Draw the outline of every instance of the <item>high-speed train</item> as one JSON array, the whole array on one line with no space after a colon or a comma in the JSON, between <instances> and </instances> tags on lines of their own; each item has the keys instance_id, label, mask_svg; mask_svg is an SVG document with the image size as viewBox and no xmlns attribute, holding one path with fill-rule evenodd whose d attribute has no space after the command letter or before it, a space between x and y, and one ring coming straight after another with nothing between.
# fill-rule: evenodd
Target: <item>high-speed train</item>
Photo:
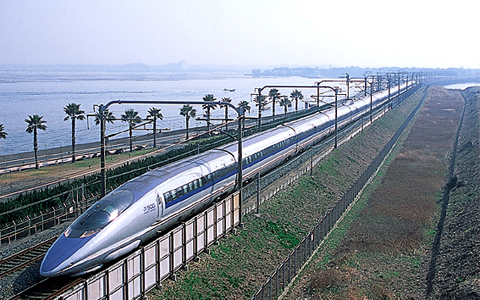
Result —
<instances>
[{"instance_id":1,"label":"high-speed train","mask_svg":"<svg viewBox=\"0 0 480 300\"><path fill-rule=\"evenodd\" d=\"M131 180L114 190L94 204L71 224L49 249L40 266L40 274L45 277L68 276L76 276L91 272L100 268L106 263L127 254L149 239L208 207L219 196L232 192L235 188L237 172L237 144L236 142L173 163L150 171ZM319 141L334 130L335 113L333 108L296 121L291 122L246 138L243 142L243 181L252 178L257 172L265 173L303 149L309 144ZM339 127L368 112L370 108L370 97L354 101L349 101L338 107L338 123ZM374 108L386 102L388 98L385 91L376 94L373 99Z\"/></svg>"}]
</instances>

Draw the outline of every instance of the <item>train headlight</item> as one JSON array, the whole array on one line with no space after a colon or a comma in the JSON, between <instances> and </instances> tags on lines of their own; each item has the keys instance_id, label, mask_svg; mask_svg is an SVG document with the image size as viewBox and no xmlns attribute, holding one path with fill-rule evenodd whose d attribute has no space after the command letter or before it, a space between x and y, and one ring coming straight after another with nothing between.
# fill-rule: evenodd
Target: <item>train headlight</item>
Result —
<instances>
[{"instance_id":1,"label":"train headlight","mask_svg":"<svg viewBox=\"0 0 480 300\"><path fill-rule=\"evenodd\" d=\"M78 238L85 238L93 235L101 231L101 229L99 228L95 229L94 229L86 231Z\"/></svg>"},{"instance_id":2,"label":"train headlight","mask_svg":"<svg viewBox=\"0 0 480 300\"><path fill-rule=\"evenodd\" d=\"M64 233L65 237L68 237L72 231L71 226L69 226L65 231Z\"/></svg>"}]
</instances>

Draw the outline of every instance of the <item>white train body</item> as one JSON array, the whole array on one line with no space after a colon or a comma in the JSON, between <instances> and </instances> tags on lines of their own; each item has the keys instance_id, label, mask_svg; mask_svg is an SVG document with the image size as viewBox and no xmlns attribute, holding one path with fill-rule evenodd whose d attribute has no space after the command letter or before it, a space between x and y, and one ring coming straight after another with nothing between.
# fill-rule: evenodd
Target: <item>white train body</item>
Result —
<instances>
[{"instance_id":1,"label":"white train body","mask_svg":"<svg viewBox=\"0 0 480 300\"><path fill-rule=\"evenodd\" d=\"M81 275L98 269L104 264L130 252L141 244L155 236L160 231L166 231L174 225L205 209L217 198L232 191L235 187L237 172L237 143L233 143L205 152L150 171L133 179L119 187L93 205L68 228L51 247L42 262L39 273L45 277ZM307 145L318 141L333 131L335 116L333 108L302 119L285 124L243 139L243 181L252 178L257 172L264 173L272 169L289 157L303 150ZM353 102L351 101L338 107L338 127L348 123L370 110L370 97ZM385 91L376 95L373 100L373 107L383 104L387 99Z\"/></svg>"}]
</instances>

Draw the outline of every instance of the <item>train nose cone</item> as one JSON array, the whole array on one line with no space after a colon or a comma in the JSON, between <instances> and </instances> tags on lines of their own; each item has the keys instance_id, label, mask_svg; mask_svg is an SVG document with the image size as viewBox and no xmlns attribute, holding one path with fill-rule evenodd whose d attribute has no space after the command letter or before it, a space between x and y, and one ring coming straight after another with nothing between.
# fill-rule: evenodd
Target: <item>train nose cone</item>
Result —
<instances>
[{"instance_id":1,"label":"train nose cone","mask_svg":"<svg viewBox=\"0 0 480 300\"><path fill-rule=\"evenodd\" d=\"M72 259L73 254L74 254L80 249L93 237L83 238L67 238L62 234L57 240L51 247L48 251L43 260L40 267L40 275L44 277L52 277L64 275L67 275L65 271L71 265L75 263Z\"/></svg>"}]
</instances>

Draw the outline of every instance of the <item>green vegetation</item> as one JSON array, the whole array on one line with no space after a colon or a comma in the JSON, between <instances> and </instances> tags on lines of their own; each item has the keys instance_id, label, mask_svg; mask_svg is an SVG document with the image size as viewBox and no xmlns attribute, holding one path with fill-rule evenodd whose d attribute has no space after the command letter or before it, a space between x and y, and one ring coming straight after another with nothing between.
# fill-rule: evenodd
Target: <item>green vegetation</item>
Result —
<instances>
[{"instance_id":1,"label":"green vegetation","mask_svg":"<svg viewBox=\"0 0 480 300\"><path fill-rule=\"evenodd\" d=\"M84 177L59 184L55 186L24 193L11 200L4 203L0 206L0 227L7 226L11 221L19 222L28 216L32 217L36 215L40 212L44 212L58 206L58 200L61 203L68 203L71 191L84 185L87 195L99 195L100 187L100 183L98 179L98 174L93 174ZM151 169L156 168L192 155L209 150L227 143L233 141L229 136L222 135L220 136L202 138L198 138L187 143L181 148L176 149L160 155L147 157L134 162L128 162L121 166L106 171L107 181L107 190L111 190L131 179L146 172ZM86 166L99 165L99 158L93 158L88 160L78 161L74 164L70 164L68 168L80 168ZM100 122L100 118L105 118L108 123L113 123L115 117L107 109L102 117L99 113L95 119L97 126ZM35 177L45 176L51 171L48 166L41 169L22 171L27 173L35 172ZM180 113L185 116L188 124L188 120L195 115L195 110L183 107ZM118 154L131 157L143 155L154 150L145 149L132 152L128 154ZM277 126L282 122L282 120L275 122L271 122L264 126L263 131ZM254 134L257 128L251 128L244 131L244 137ZM304 117L313 111L308 111L297 115L293 119ZM45 126L43 120L38 116L39 125ZM248 103L244 103L244 107L248 110ZM34 203L38 203L29 207L21 208ZM106 156L107 164L111 156ZM33 132L35 127L31 127Z\"/></svg>"},{"instance_id":2,"label":"green vegetation","mask_svg":"<svg viewBox=\"0 0 480 300\"><path fill-rule=\"evenodd\" d=\"M400 143L394 149L374 181L366 190L352 210L326 240L299 281L308 281L308 285L300 286L292 298L347 299L404 299L424 296L424 290L419 290L419 282L424 282L430 258L427 254L437 232L435 220L438 216L438 192L441 188L441 183L444 178L446 166L444 155L452 144L448 139L454 136L456 125L439 128L438 123L447 123L442 118L445 106L462 104L442 102L437 100L425 103L428 116L420 115L412 126L407 127L408 137L404 134ZM447 187L455 187L457 182L455 178L446 183ZM455 282L460 283L464 277L458 276Z\"/></svg>"},{"instance_id":3,"label":"green vegetation","mask_svg":"<svg viewBox=\"0 0 480 300\"><path fill-rule=\"evenodd\" d=\"M388 125L393 128L386 132L382 126L376 124L367 128L368 134L355 137L348 143L343 145L331 153L313 170L312 175L304 174L295 183L261 205L259 214L249 214L243 217L244 228L235 235L229 235L216 246L212 246L210 254L201 254L199 263L189 263L189 271L177 272L177 282L165 281L161 290L155 290L151 296L156 299L200 299L199 294L206 299L216 298L221 299L249 299L279 264L301 240L317 221L323 217L336 203L340 197L353 183L376 153L370 145L374 144L381 145L385 144L404 119L398 118L396 126ZM328 265L335 254L334 250L339 246L355 218L349 216L340 225L340 230L333 231L316 255L324 262L324 266ZM333 293L338 291L343 284L347 283L353 275L332 270L324 279L329 280L334 277L334 284L329 287ZM346 268L358 268L360 263L355 255L342 258ZM365 200L361 204L353 207L351 211L358 215L365 204ZM193 287L191 278L197 279ZM351 163L353 158L358 164ZM192 289L196 290L192 297ZM340 276L336 280L335 275ZM382 130L380 134L375 133Z\"/></svg>"},{"instance_id":4,"label":"green vegetation","mask_svg":"<svg viewBox=\"0 0 480 300\"><path fill-rule=\"evenodd\" d=\"M48 210L68 201L70 196L70 191L83 185L85 186L87 194L99 195L100 185L97 174L93 174L85 177L60 184L54 187L50 187L40 190L36 190L22 194L14 199L4 203L0 207L0 213L11 212L0 216L0 221L3 226L13 221L21 220L27 216L35 216L38 212ZM220 137L215 137L186 144L183 148L173 150L161 155L147 157L134 162L128 162L121 166L107 171L107 189L110 190L115 188L127 181L146 172L150 169L156 168L181 159L191 155L199 150L204 151L211 149L231 140L231 138ZM83 164L92 165L100 158L95 158L91 160L77 161L74 165L79 167ZM127 155L133 156L140 155L153 150L142 150L137 152L133 152ZM49 168L43 168L40 170L34 170L42 177L42 173L49 173ZM23 209L19 208L37 202L41 202ZM32 170L25 172L34 172ZM11 211L18 208L19 210Z\"/></svg>"}]
</instances>

